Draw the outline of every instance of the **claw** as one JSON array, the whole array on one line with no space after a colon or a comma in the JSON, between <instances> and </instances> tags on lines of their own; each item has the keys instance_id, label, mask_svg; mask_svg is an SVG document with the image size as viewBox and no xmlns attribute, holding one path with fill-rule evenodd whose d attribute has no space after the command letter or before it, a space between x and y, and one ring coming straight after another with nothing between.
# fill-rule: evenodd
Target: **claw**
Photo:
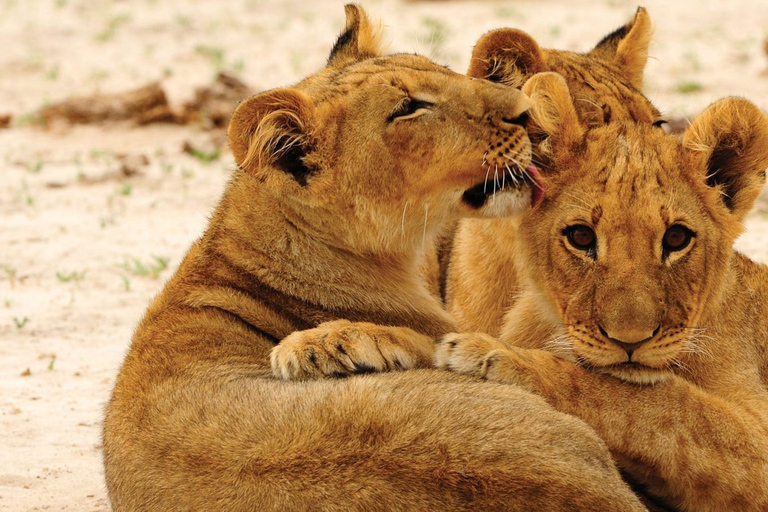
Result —
<instances>
[{"instance_id":1,"label":"claw","mask_svg":"<svg viewBox=\"0 0 768 512\"><path fill-rule=\"evenodd\" d=\"M376 368L365 364L354 363L353 373L357 375L362 374L376 373Z\"/></svg>"}]
</instances>

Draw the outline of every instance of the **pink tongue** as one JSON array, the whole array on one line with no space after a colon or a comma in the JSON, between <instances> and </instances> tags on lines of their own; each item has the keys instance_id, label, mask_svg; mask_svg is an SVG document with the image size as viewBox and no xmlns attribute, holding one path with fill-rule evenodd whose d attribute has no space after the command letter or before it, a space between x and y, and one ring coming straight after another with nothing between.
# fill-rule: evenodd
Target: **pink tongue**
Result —
<instances>
[{"instance_id":1,"label":"pink tongue","mask_svg":"<svg viewBox=\"0 0 768 512\"><path fill-rule=\"evenodd\" d=\"M526 171L533 181L533 185L531 187L531 207L533 208L540 204L544 197L544 186L542 177L537 168L531 164L526 169Z\"/></svg>"}]
</instances>

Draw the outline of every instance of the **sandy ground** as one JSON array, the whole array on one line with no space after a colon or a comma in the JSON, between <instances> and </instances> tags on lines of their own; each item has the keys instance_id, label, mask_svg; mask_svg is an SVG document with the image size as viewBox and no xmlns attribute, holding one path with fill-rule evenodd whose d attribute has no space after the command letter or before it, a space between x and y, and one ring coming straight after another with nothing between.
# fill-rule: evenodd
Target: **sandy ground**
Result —
<instances>
[{"instance_id":1,"label":"sandy ground","mask_svg":"<svg viewBox=\"0 0 768 512\"><path fill-rule=\"evenodd\" d=\"M0 129L0 479L0 510L107 510L99 438L103 408L132 331L152 295L157 293L190 244L201 232L233 165L229 153L192 156L181 150L184 141L207 143L209 135L199 126L117 124L40 128L33 112L45 105L75 95L120 92L159 80L175 107L191 97L195 87L209 83L217 71L229 70L257 90L288 84L322 66L336 34L343 28L342 1L208 0L0 0L0 113L14 116L10 128ZM646 93L665 113L692 116L713 100L732 94L746 96L768 111L768 62L761 45L768 32L768 7L763 0L698 0L688 1L650 0L645 3L657 27L648 68ZM472 45L485 30L512 25L530 32L544 46L584 51L631 17L637 4L620 0L582 1L566 0L403 3L395 0L372 0L365 4L371 15L384 21L391 50L423 52L459 71L466 69ZM768 199L764 194L738 246L756 259L768 262Z\"/></svg>"}]
</instances>

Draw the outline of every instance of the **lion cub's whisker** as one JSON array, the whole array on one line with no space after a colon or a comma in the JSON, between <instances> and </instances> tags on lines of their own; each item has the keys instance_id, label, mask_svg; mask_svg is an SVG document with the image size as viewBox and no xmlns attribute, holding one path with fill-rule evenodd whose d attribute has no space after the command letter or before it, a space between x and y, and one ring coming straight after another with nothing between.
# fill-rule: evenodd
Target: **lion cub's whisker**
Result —
<instances>
[{"instance_id":1,"label":"lion cub's whisker","mask_svg":"<svg viewBox=\"0 0 768 512\"><path fill-rule=\"evenodd\" d=\"M407 200L404 205L401 221L401 239L405 237L405 221L406 213L409 203Z\"/></svg>"}]
</instances>

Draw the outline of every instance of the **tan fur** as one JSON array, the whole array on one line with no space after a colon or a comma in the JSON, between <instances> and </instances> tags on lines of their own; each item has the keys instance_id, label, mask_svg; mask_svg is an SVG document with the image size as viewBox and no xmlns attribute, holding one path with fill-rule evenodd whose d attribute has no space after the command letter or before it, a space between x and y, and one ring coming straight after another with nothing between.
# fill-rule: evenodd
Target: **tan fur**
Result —
<instances>
[{"instance_id":1,"label":"tan fur","mask_svg":"<svg viewBox=\"0 0 768 512\"><path fill-rule=\"evenodd\" d=\"M433 369L307 382L275 380L269 361L270 350L292 339L306 347L295 367L305 372L321 360L316 348L340 356L340 338L328 339L329 331L356 325L389 363L423 364L423 341L455 329L454 324L418 274L426 238L435 236L448 223L465 215L506 215L524 210L531 201L528 186L508 187L474 208L465 202L465 190L483 186L488 170L482 158L506 136L506 152L525 166L530 158L530 143L515 119L529 106L524 95L506 87L457 75L416 55L377 56L370 24L362 9L347 5L347 27L334 48L326 68L293 87L269 91L243 102L233 116L228 136L239 166L201 239L193 245L174 276L150 306L137 329L115 385L104 423L104 465L110 500L114 511L181 510L328 510L640 510L644 508L621 479L602 440L580 420L555 411L537 397L503 385L489 385ZM433 104L400 118L390 118L406 97L405 93ZM403 360L395 344L409 332L416 338L412 360ZM277 368L291 372L291 362Z\"/></svg>"},{"instance_id":2,"label":"tan fur","mask_svg":"<svg viewBox=\"0 0 768 512\"><path fill-rule=\"evenodd\" d=\"M572 120L573 107L563 78L549 73L532 78L523 90L531 96L535 123L538 105L553 107L544 117L560 119L559 126L551 132L553 169L547 181L548 194L541 207L522 218L514 247L525 294L507 314L499 341L482 334L451 335L438 347L438 365L499 382L510 382L539 394L559 410L580 417L599 432L630 481L665 506L687 511L768 510L768 267L754 263L733 250L733 242L742 230L742 222L763 186L768 159L768 118L749 102L739 98L724 99L707 108L686 131L682 142L647 125L623 122L588 130ZM668 227L683 224L696 235L679 250L664 250L663 238ZM593 253L568 242L568 227L587 224L597 235ZM552 101L538 102L541 93Z\"/></svg>"},{"instance_id":3,"label":"tan fur","mask_svg":"<svg viewBox=\"0 0 768 512\"><path fill-rule=\"evenodd\" d=\"M585 54L543 49L526 33L515 29L500 29L489 32L476 43L468 74L520 88L534 73L553 70L566 78L577 116L585 127L595 127L624 119L650 124L662 122L659 112L640 92L652 29L646 9L640 8L631 21L604 38L595 48ZM446 279L445 294L446 306L464 331L481 331L497 335L501 326L503 314L522 293L518 280L518 263L510 250L517 228L518 219L465 219L459 223L453 242ZM549 143L545 131L553 129L552 122L539 117L538 124L542 127L530 126L532 138L539 143L535 160L542 174L547 175Z\"/></svg>"}]
</instances>

